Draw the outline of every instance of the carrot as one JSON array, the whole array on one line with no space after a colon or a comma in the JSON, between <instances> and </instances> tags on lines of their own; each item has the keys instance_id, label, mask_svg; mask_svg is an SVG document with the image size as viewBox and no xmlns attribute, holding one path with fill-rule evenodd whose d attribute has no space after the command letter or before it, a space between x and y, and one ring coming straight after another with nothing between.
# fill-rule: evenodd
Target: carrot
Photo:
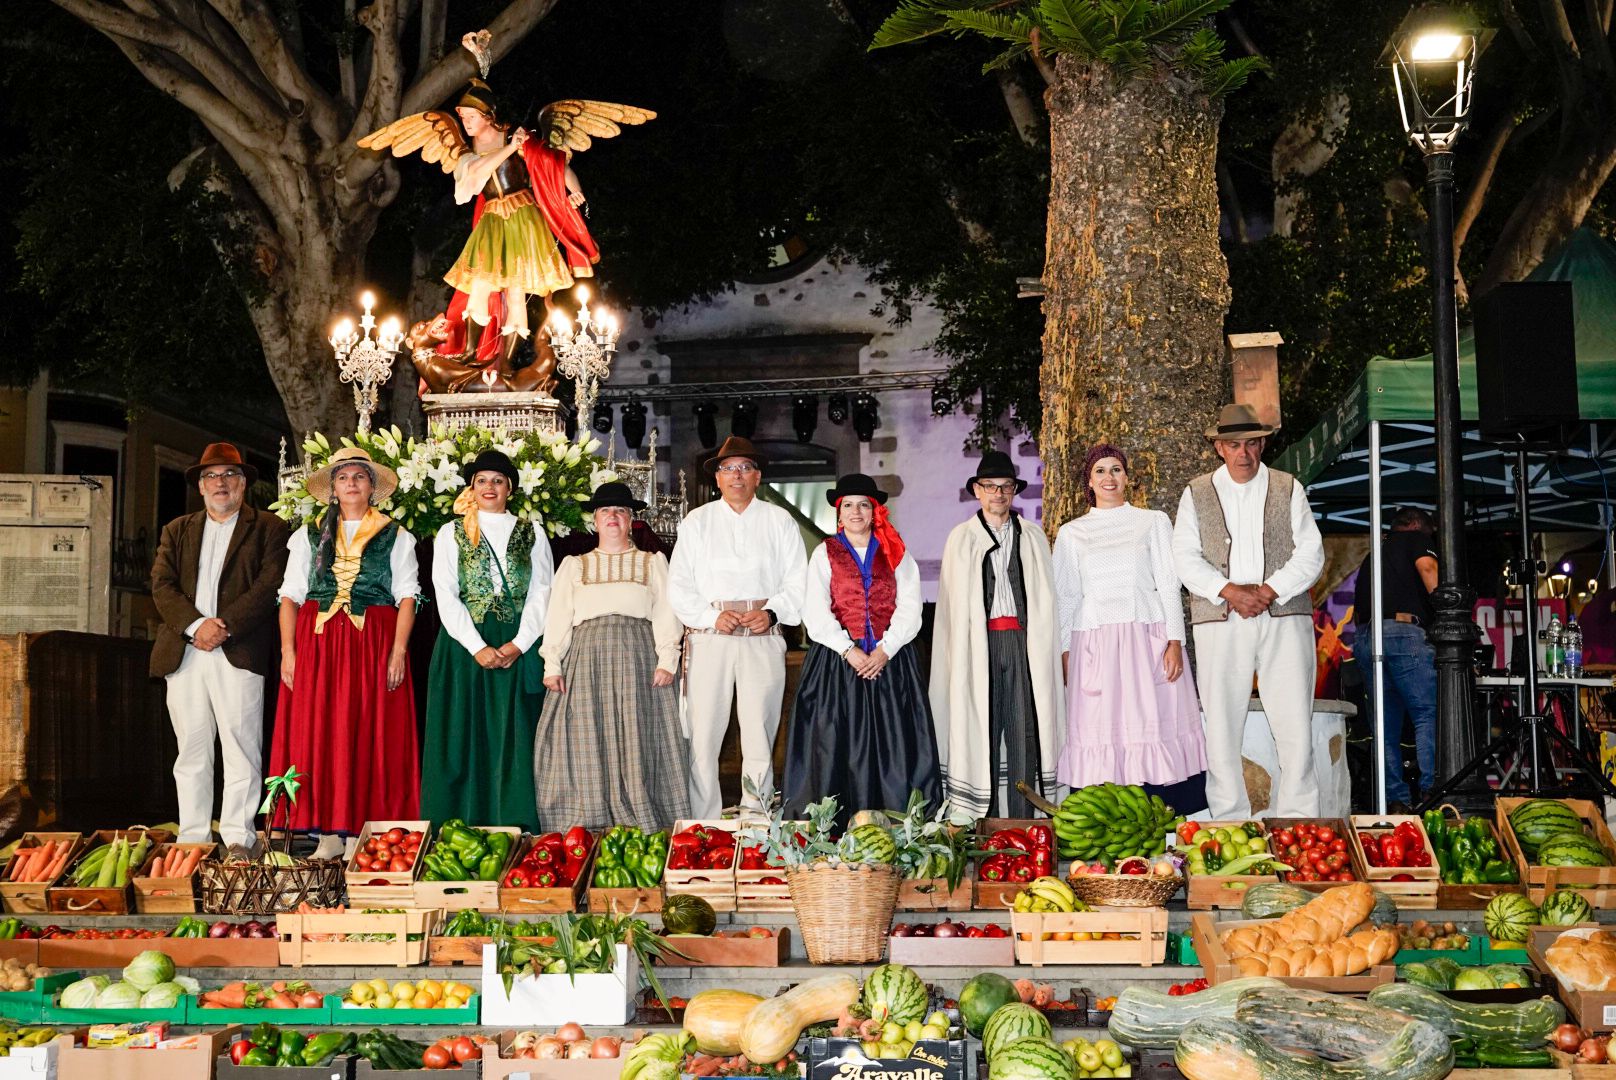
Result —
<instances>
[{"instance_id":1,"label":"carrot","mask_svg":"<svg viewBox=\"0 0 1616 1080\"><path fill-rule=\"evenodd\" d=\"M61 851L54 860L48 864L43 873L37 880L47 882L55 880L65 868L72 847L69 842L63 841L61 845Z\"/></svg>"},{"instance_id":2,"label":"carrot","mask_svg":"<svg viewBox=\"0 0 1616 1080\"><path fill-rule=\"evenodd\" d=\"M191 850L180 865L175 876L189 878L196 870L202 855L202 848L196 848Z\"/></svg>"},{"instance_id":3,"label":"carrot","mask_svg":"<svg viewBox=\"0 0 1616 1080\"><path fill-rule=\"evenodd\" d=\"M244 1009L247 995L247 985L243 982L233 982L222 987L217 991L213 992L210 996L219 1007L234 1009Z\"/></svg>"},{"instance_id":4,"label":"carrot","mask_svg":"<svg viewBox=\"0 0 1616 1080\"><path fill-rule=\"evenodd\" d=\"M156 861L153 868L152 877L167 878L174 876L172 872L175 862L175 848L168 848Z\"/></svg>"},{"instance_id":5,"label":"carrot","mask_svg":"<svg viewBox=\"0 0 1616 1080\"><path fill-rule=\"evenodd\" d=\"M13 855L8 867L7 881L17 881L21 867L26 863L31 856L34 849L18 849Z\"/></svg>"},{"instance_id":6,"label":"carrot","mask_svg":"<svg viewBox=\"0 0 1616 1080\"><path fill-rule=\"evenodd\" d=\"M29 850L19 873L19 879L23 881L32 881L37 880L34 876L47 865L46 846L41 846Z\"/></svg>"}]
</instances>

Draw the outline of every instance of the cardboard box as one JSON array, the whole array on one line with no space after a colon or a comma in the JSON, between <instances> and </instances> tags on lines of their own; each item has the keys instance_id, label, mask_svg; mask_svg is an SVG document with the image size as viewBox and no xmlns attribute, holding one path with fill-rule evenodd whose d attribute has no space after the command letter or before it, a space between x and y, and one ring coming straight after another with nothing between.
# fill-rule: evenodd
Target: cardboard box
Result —
<instances>
[{"instance_id":1,"label":"cardboard box","mask_svg":"<svg viewBox=\"0 0 1616 1080\"><path fill-rule=\"evenodd\" d=\"M376 1068L365 1058L359 1057L354 1060L353 1080L443 1080L446 1076L458 1080L479 1080L482 1062L476 1058L464 1063L458 1071L432 1070L387 1070Z\"/></svg>"},{"instance_id":2,"label":"cardboard box","mask_svg":"<svg viewBox=\"0 0 1616 1080\"><path fill-rule=\"evenodd\" d=\"M507 1080L515 1075L534 1080L617 1080L623 1068L623 1061L634 1044L624 1041L619 1057L614 1059L515 1059L502 1056L518 1033L516 1030L505 1030L497 1034L494 1042L484 1044L481 1062L483 1080Z\"/></svg>"},{"instance_id":3,"label":"cardboard box","mask_svg":"<svg viewBox=\"0 0 1616 1080\"><path fill-rule=\"evenodd\" d=\"M277 1080L350 1080L353 1074L355 1058L349 1055L338 1055L326 1066L276 1068L270 1071L262 1067L245 1067L232 1064L228 1054L218 1056L215 1075L220 1080L252 1080L263 1077L267 1071Z\"/></svg>"},{"instance_id":4,"label":"cardboard box","mask_svg":"<svg viewBox=\"0 0 1616 1080\"><path fill-rule=\"evenodd\" d=\"M816 1037L809 1041L809 1080L965 1080L969 1063L968 1045L966 1039L924 1040L916 1042L908 1057L897 1059L873 1059L866 1057L856 1039Z\"/></svg>"},{"instance_id":5,"label":"cardboard box","mask_svg":"<svg viewBox=\"0 0 1616 1080\"><path fill-rule=\"evenodd\" d=\"M1261 922L1257 920L1240 920L1216 922L1208 915L1196 914L1191 918L1191 937L1205 977L1214 986L1242 976L1222 947L1220 935L1232 929ZM1396 966L1388 962L1375 966L1362 974L1339 977L1280 977L1281 981L1291 986L1335 993L1366 993L1378 985L1396 980Z\"/></svg>"},{"instance_id":6,"label":"cardboard box","mask_svg":"<svg viewBox=\"0 0 1616 1080\"><path fill-rule=\"evenodd\" d=\"M544 888L509 888L501 885L499 896L499 911L528 919L550 914L582 911L587 909L588 886L593 872L595 855L598 849L599 837L595 836L573 885ZM521 842L511 864L512 868L520 864L537 841L537 837L528 836Z\"/></svg>"},{"instance_id":7,"label":"cardboard box","mask_svg":"<svg viewBox=\"0 0 1616 1080\"><path fill-rule=\"evenodd\" d=\"M673 956L660 957L655 961L662 966L776 967L785 963L789 956L791 929L787 927L773 928L770 937L680 937L667 939L667 944L685 954L689 959Z\"/></svg>"},{"instance_id":8,"label":"cardboard box","mask_svg":"<svg viewBox=\"0 0 1616 1080\"><path fill-rule=\"evenodd\" d=\"M1508 819L1509 813L1524 803L1533 800L1517 797L1500 797L1495 800L1495 824L1505 849L1514 860L1529 898L1540 905L1547 896L1561 886L1576 886L1580 895L1594 908L1616 908L1616 842L1604 820L1602 808L1588 800L1576 799L1555 800L1563 803L1582 819L1585 830L1602 848L1614 865L1599 867L1547 867L1529 863Z\"/></svg>"},{"instance_id":9,"label":"cardboard box","mask_svg":"<svg viewBox=\"0 0 1616 1080\"><path fill-rule=\"evenodd\" d=\"M1012 928L1016 962L1037 967L1049 964L1132 964L1147 967L1164 962L1166 956L1168 913L1165 908L1108 908L1087 912L1061 913L1012 913ZM1134 940L1045 940L1044 934L1117 933L1134 935Z\"/></svg>"},{"instance_id":10,"label":"cardboard box","mask_svg":"<svg viewBox=\"0 0 1616 1080\"><path fill-rule=\"evenodd\" d=\"M58 1059L60 1047L53 1041L37 1047L13 1048L5 1058L0 1058L0 1080L56 1080L58 1073Z\"/></svg>"},{"instance_id":11,"label":"cardboard box","mask_svg":"<svg viewBox=\"0 0 1616 1080\"><path fill-rule=\"evenodd\" d=\"M391 965L400 967L421 964L426 961L430 931L442 914L439 908L383 914L345 912L338 914L281 914L277 920L279 935L279 965L284 966L330 965L351 966ZM383 941L316 940L324 935L387 934L391 937Z\"/></svg>"},{"instance_id":12,"label":"cardboard box","mask_svg":"<svg viewBox=\"0 0 1616 1080\"><path fill-rule=\"evenodd\" d=\"M38 963L40 943L39 939L14 939L12 940L0 940L0 961L15 959L25 965L29 963Z\"/></svg>"},{"instance_id":13,"label":"cardboard box","mask_svg":"<svg viewBox=\"0 0 1616 1080\"><path fill-rule=\"evenodd\" d=\"M74 1045L75 1035L63 1035L58 1040L58 1080L211 1080L217 1055L227 1052L229 1043L242 1030L238 1027L229 1027L216 1032L202 1033L196 1049L95 1049Z\"/></svg>"},{"instance_id":14,"label":"cardboard box","mask_svg":"<svg viewBox=\"0 0 1616 1080\"><path fill-rule=\"evenodd\" d=\"M1616 1031L1616 991L1581 991L1571 989L1559 983L1545 959L1546 950L1563 934L1570 933L1580 937L1610 927L1594 924L1585 924L1574 927L1537 927L1532 929L1526 946L1531 963L1543 977L1545 987L1550 988L1564 1004L1574 1020L1582 1027L1592 1032Z\"/></svg>"},{"instance_id":15,"label":"cardboard box","mask_svg":"<svg viewBox=\"0 0 1616 1080\"><path fill-rule=\"evenodd\" d=\"M485 946L482 971L482 1024L528 1028L543 1025L552 1027L571 1020L582 1025L626 1026L633 1014L633 997L638 988L639 971L637 954L620 943L616 948L614 968L610 973L570 975L566 974L526 975L514 978L508 995L495 960L495 946Z\"/></svg>"},{"instance_id":16,"label":"cardboard box","mask_svg":"<svg viewBox=\"0 0 1616 1080\"><path fill-rule=\"evenodd\" d=\"M68 886L61 883L65 877L48 889L46 895L47 907L50 912L68 914L128 914L132 909L132 889L130 884L105 888ZM122 838L137 844L142 837L148 837L155 848L175 840L174 834L165 830L132 828L99 830L91 834L79 851L70 858L68 868L96 848Z\"/></svg>"},{"instance_id":17,"label":"cardboard box","mask_svg":"<svg viewBox=\"0 0 1616 1080\"><path fill-rule=\"evenodd\" d=\"M1002 937L957 937L949 938L894 936L889 939L888 962L912 967L957 965L980 968L1012 967L1015 963L1015 939L1009 935Z\"/></svg>"},{"instance_id":18,"label":"cardboard box","mask_svg":"<svg viewBox=\"0 0 1616 1080\"><path fill-rule=\"evenodd\" d=\"M10 865L9 859L0 870L0 904L6 913L25 914L43 914L48 911L47 892L51 885L63 879L68 868L72 867L85 850L84 836L75 832L29 832L24 834L18 848L28 847L47 842L68 841L73 845L61 872L50 882L12 882L4 879Z\"/></svg>"},{"instance_id":19,"label":"cardboard box","mask_svg":"<svg viewBox=\"0 0 1616 1080\"><path fill-rule=\"evenodd\" d=\"M206 861L218 846L212 842L199 843L163 843L156 846L131 882L134 892L135 910L140 913L170 913L189 914L197 911L196 873L183 877L157 878L146 876L151 868L170 851L177 848L183 851L202 850L201 861Z\"/></svg>"},{"instance_id":20,"label":"cardboard box","mask_svg":"<svg viewBox=\"0 0 1616 1080\"><path fill-rule=\"evenodd\" d=\"M497 913L500 909L499 883L518 854L522 833L520 827L472 825L470 827L485 833L505 833L513 838L512 846L494 879L490 881L423 881L418 874L412 888L415 908L434 908L449 911L456 911L469 908L484 912ZM431 848L436 849L440 841L432 837Z\"/></svg>"}]
</instances>

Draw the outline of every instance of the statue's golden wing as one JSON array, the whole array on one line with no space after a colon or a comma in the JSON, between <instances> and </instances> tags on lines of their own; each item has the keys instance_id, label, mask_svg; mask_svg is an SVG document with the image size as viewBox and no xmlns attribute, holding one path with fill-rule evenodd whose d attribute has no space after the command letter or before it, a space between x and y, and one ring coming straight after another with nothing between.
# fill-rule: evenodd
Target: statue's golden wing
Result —
<instances>
[{"instance_id":1,"label":"statue's golden wing","mask_svg":"<svg viewBox=\"0 0 1616 1080\"><path fill-rule=\"evenodd\" d=\"M452 114L442 111L429 111L403 117L357 141L361 148L381 150L390 147L394 156L401 157L418 152L427 163L440 165L444 173L452 173L459 158L468 149L457 120Z\"/></svg>"},{"instance_id":2,"label":"statue's golden wing","mask_svg":"<svg viewBox=\"0 0 1616 1080\"><path fill-rule=\"evenodd\" d=\"M544 145L554 150L583 151L591 147L593 138L610 138L621 133L621 125L638 125L655 118L656 113L648 109L602 101L566 99L550 103L540 111L537 124L538 135Z\"/></svg>"}]
</instances>

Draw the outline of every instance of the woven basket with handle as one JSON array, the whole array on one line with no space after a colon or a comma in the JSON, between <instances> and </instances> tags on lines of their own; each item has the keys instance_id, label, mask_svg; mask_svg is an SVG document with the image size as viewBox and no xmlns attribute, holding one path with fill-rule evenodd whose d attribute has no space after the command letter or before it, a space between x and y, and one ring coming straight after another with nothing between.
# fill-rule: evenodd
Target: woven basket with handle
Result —
<instances>
[{"instance_id":1,"label":"woven basket with handle","mask_svg":"<svg viewBox=\"0 0 1616 1080\"><path fill-rule=\"evenodd\" d=\"M1170 876L1110 874L1070 875L1066 880L1067 884L1079 898L1092 905L1128 907L1161 907L1183 887L1184 878L1178 875Z\"/></svg>"},{"instance_id":2,"label":"woven basket with handle","mask_svg":"<svg viewBox=\"0 0 1616 1080\"><path fill-rule=\"evenodd\" d=\"M815 964L876 962L885 956L900 883L899 871L892 865L846 865L816 864L786 870L787 882L809 960Z\"/></svg>"}]
</instances>

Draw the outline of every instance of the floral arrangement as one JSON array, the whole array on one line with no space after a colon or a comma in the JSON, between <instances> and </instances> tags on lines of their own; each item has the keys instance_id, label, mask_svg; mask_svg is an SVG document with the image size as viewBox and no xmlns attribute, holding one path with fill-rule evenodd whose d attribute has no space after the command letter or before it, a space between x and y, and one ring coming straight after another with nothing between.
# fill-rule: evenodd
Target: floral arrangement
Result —
<instances>
[{"instance_id":1,"label":"floral arrangement","mask_svg":"<svg viewBox=\"0 0 1616 1080\"><path fill-rule=\"evenodd\" d=\"M460 470L484 450L495 449L505 453L517 467L519 479L506 508L516 516L534 523L552 537L563 536L587 523L580 503L589 499L597 486L617 477L598 455L599 441L575 442L558 433L522 432L509 434L503 429L469 428L453 432L434 424L425 440L405 436L396 426L342 437L336 447L320 432L303 443L309 472L323 468L337 448L355 445L398 474L398 489L376 507L399 522L416 538L428 538L454 517L453 503L465 486ZM305 479L300 479L271 506L284 519L301 526L313 522L324 509L308 493Z\"/></svg>"}]
</instances>

